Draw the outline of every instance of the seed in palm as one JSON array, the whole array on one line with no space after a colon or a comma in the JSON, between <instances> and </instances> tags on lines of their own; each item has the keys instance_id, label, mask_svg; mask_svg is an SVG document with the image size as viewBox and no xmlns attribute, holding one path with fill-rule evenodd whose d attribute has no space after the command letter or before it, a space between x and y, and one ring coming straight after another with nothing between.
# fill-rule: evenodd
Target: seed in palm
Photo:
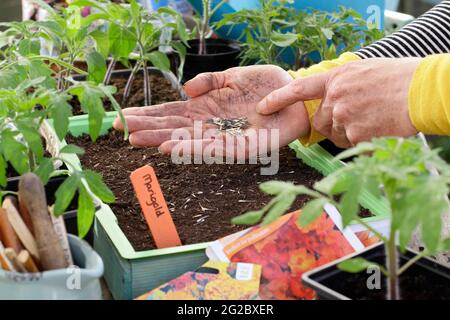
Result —
<instances>
[{"instance_id":1,"label":"seed in palm","mask_svg":"<svg viewBox=\"0 0 450 320\"><path fill-rule=\"evenodd\" d=\"M246 117L238 118L227 119L219 118L215 117L217 118L208 119L206 122L210 124L216 125L218 127L218 131L226 133L233 135L242 135L244 130L249 127L249 123L247 118Z\"/></svg>"}]
</instances>

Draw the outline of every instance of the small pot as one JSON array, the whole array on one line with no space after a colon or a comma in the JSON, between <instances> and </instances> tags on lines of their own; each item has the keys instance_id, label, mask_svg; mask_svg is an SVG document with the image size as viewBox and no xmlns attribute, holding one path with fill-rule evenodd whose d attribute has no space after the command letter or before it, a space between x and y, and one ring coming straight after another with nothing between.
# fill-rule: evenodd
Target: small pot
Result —
<instances>
[{"instance_id":1,"label":"small pot","mask_svg":"<svg viewBox=\"0 0 450 320\"><path fill-rule=\"evenodd\" d=\"M184 68L184 75L183 80L187 81L193 78L200 73L222 71L234 67L239 66L239 61L240 47L238 42L221 39L207 39L206 41L207 55L198 55L199 45L199 39L188 41L189 47L187 51L186 60Z\"/></svg>"},{"instance_id":2,"label":"small pot","mask_svg":"<svg viewBox=\"0 0 450 320\"><path fill-rule=\"evenodd\" d=\"M68 235L69 244L75 264L79 268L71 267L65 269L48 271L39 273L27 273L7 272L0 269L0 300L97 300L102 299L102 292L100 282L104 268L103 261L88 243L73 235Z\"/></svg>"},{"instance_id":3,"label":"small pot","mask_svg":"<svg viewBox=\"0 0 450 320\"><path fill-rule=\"evenodd\" d=\"M386 256L385 257L384 245L381 243L370 247L361 252L356 253L333 262L303 274L302 279L303 283L316 291L318 299L323 300L384 300L387 296L387 286L386 279L380 271L378 278L375 270L367 270L367 272L355 273L348 273L338 269L337 265L341 262L352 258L361 257L374 262L384 265ZM400 292L401 297L406 300L450 299L450 269L428 258L422 258L406 271L401 276L399 280ZM418 254L410 249L404 254L400 255L399 260L402 265Z\"/></svg>"},{"instance_id":4,"label":"small pot","mask_svg":"<svg viewBox=\"0 0 450 320\"><path fill-rule=\"evenodd\" d=\"M75 196L67 210L63 215L64 221L66 226L67 232L74 235L78 235L77 209L78 197L78 192ZM46 194L47 200L49 205L53 204L55 200L55 193L59 186L63 183L66 177L55 177L50 180L45 187ZM19 179L15 179L8 182L6 190L13 191L17 191L18 187ZM93 225L90 229L84 239L91 245L93 245ZM96 211L100 209L100 204L96 203Z\"/></svg>"}]
</instances>

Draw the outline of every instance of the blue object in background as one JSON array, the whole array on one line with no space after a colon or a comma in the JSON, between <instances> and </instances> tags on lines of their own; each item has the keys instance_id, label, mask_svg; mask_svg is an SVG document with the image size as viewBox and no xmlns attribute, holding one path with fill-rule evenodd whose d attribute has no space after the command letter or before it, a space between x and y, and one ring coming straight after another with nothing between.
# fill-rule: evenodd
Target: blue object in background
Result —
<instances>
[{"instance_id":1,"label":"blue object in background","mask_svg":"<svg viewBox=\"0 0 450 320\"><path fill-rule=\"evenodd\" d=\"M151 5L153 10L156 10L162 7L167 7L169 4L169 0L151 0Z\"/></svg>"},{"instance_id":2,"label":"blue object in background","mask_svg":"<svg viewBox=\"0 0 450 320\"><path fill-rule=\"evenodd\" d=\"M344 6L348 8L351 8L358 12L366 19L377 15L379 26L382 30L384 27L384 18L385 0L296 0L294 6L299 9L312 8L325 11L334 11L338 10L339 6ZM260 3L259 0L230 0L229 2L222 5L212 17L210 21L214 22L220 20L225 13L230 13L244 9L250 9L260 7ZM237 40L241 34L245 26L235 26L230 33L227 27L225 27L216 32L223 38L229 38ZM202 13L202 0L189 0L189 1L197 12ZM218 4L221 0L212 0L213 7Z\"/></svg>"},{"instance_id":3,"label":"blue object in background","mask_svg":"<svg viewBox=\"0 0 450 320\"><path fill-rule=\"evenodd\" d=\"M386 0L385 9L388 10L397 11L398 9L399 4L400 0Z\"/></svg>"}]
</instances>

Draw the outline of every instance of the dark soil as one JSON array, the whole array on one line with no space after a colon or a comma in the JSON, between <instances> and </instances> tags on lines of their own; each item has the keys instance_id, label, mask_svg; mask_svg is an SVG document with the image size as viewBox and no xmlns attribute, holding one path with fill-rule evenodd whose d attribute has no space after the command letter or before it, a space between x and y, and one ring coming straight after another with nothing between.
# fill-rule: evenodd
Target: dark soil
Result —
<instances>
[{"instance_id":1,"label":"dark soil","mask_svg":"<svg viewBox=\"0 0 450 320\"><path fill-rule=\"evenodd\" d=\"M131 107L139 107L145 105L144 86L144 82L142 74L138 74L133 83L130 96L126 105L122 103L124 90L126 84L128 79L125 75L121 76L117 75L112 77L110 85L117 86L118 91L114 96L123 109ZM177 101L181 99L181 95L177 90L173 88L171 83L161 75L150 74L150 84L152 92L152 105L164 103L172 101ZM84 113L81 109L78 100L74 99L71 103L73 107L73 115L79 115ZM105 100L104 103L106 111L114 111L109 100Z\"/></svg>"},{"instance_id":2,"label":"dark soil","mask_svg":"<svg viewBox=\"0 0 450 320\"><path fill-rule=\"evenodd\" d=\"M323 176L296 158L294 152L287 147L280 150L280 172L274 176L260 176L261 165L177 165L172 163L169 157L161 155L156 148L148 148L140 149L130 146L121 133L111 131L108 135L101 137L94 145L87 136L77 138L69 137L67 142L77 144L87 151L81 159L83 166L101 173L106 183L118 198L111 206L117 217L121 228L135 249L139 251L156 248L134 193L129 177L132 171L146 164L152 165L155 169L167 203L172 214L183 244L190 244L211 241L247 228L243 226L235 226L230 223L231 218L243 213L263 207L272 198L259 191L258 186L261 182L272 180L290 181L310 186ZM299 197L292 209L300 209L309 198Z\"/></svg>"},{"instance_id":3,"label":"dark soil","mask_svg":"<svg viewBox=\"0 0 450 320\"><path fill-rule=\"evenodd\" d=\"M423 267L421 262L412 266L400 277L399 282L400 294L402 300L446 300L450 299L450 275L441 270L441 274L432 271L430 267ZM330 277L324 276L320 283L352 299L361 300L385 300L387 296L387 287L386 278L382 275L380 284L382 289L368 290L367 285L368 278L374 273L369 274L365 272L351 274L340 271L329 270ZM384 265L385 261L384 256L379 256L368 258L368 260ZM402 265L407 261L407 257L401 257L400 261Z\"/></svg>"}]
</instances>

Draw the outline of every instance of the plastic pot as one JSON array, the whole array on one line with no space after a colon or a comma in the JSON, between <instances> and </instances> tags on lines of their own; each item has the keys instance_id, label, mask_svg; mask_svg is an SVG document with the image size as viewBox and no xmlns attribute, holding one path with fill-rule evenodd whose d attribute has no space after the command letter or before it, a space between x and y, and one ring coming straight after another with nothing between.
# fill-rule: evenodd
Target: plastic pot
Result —
<instances>
[{"instance_id":1,"label":"plastic pot","mask_svg":"<svg viewBox=\"0 0 450 320\"><path fill-rule=\"evenodd\" d=\"M69 234L68 238L75 265L79 267L70 267L66 269L48 271L39 273L27 273L7 272L0 269L0 299L5 300L67 300L87 300L102 299L102 292L100 282L104 268L103 261L87 242L82 240L75 236Z\"/></svg>"},{"instance_id":2,"label":"plastic pot","mask_svg":"<svg viewBox=\"0 0 450 320\"><path fill-rule=\"evenodd\" d=\"M184 67L184 75L183 80L187 81L193 78L200 73L222 71L234 67L239 66L239 61L240 47L238 43L234 41L221 39L207 39L206 41L207 55L198 55L199 45L199 39L188 41L189 46Z\"/></svg>"},{"instance_id":3,"label":"plastic pot","mask_svg":"<svg viewBox=\"0 0 450 320\"><path fill-rule=\"evenodd\" d=\"M385 257L384 245L381 243L370 247L362 251L343 258L303 274L302 280L305 285L315 290L319 299L324 300L369 300L386 299L386 278L380 273L379 281L373 278L374 270L355 274L344 272L336 267L341 262L351 258L362 257L368 260L384 265ZM422 258L404 273L400 276L400 295L404 290L404 298L417 300L432 299L442 299L446 300L450 299L450 269L428 258ZM418 253L409 249L405 254L401 254L399 260L402 265ZM380 287L377 287L374 281L378 281Z\"/></svg>"}]
</instances>

